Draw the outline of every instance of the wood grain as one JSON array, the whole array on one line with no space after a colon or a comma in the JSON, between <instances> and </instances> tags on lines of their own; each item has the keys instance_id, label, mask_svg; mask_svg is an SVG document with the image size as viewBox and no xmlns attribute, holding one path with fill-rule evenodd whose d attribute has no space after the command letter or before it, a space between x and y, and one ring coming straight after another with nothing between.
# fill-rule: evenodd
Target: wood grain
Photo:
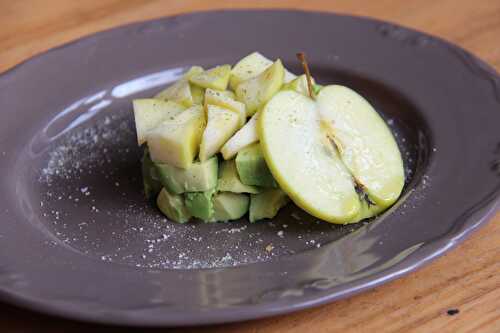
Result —
<instances>
[{"instance_id":1,"label":"wood grain","mask_svg":"<svg viewBox=\"0 0 500 333\"><path fill-rule=\"evenodd\" d=\"M87 34L130 22L193 11L220 8L255 8L274 7L332 11L373 17L398 23L437 35L460 45L500 70L500 1L435 0L413 1L380 0L376 1L365 0L253 1L213 1L105 0L71 1L63 0L28 0L22 1L0 0L0 72L5 70L38 53ZM284 316L250 322L197 329L186 329L182 332L221 332L225 333L292 332L500 332L500 213L493 220L460 246L428 266L408 276L360 295L328 305ZM48 317L0 304L0 332L123 332L125 328L107 328ZM451 316L446 312L451 309L458 309L459 313ZM177 332L181 330L157 329L158 332Z\"/></svg>"}]
</instances>

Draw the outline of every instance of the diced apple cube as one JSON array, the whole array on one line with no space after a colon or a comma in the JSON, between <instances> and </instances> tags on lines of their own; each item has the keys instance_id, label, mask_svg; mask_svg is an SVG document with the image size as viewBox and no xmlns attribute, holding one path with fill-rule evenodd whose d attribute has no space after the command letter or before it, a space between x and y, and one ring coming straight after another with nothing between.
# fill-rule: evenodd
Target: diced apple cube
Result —
<instances>
[{"instance_id":1,"label":"diced apple cube","mask_svg":"<svg viewBox=\"0 0 500 333\"><path fill-rule=\"evenodd\" d=\"M191 165L197 154L206 123L204 112L201 106L195 105L190 108L177 115L173 120L168 120L164 122L158 127L150 132L147 137L148 146L152 160L156 162L169 164L181 168L187 168Z\"/></svg>"}]
</instances>

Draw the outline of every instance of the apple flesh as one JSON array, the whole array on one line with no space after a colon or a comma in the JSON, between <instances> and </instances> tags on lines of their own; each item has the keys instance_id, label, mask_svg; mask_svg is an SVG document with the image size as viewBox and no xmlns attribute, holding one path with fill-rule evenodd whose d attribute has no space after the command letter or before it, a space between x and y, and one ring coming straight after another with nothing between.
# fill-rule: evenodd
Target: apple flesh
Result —
<instances>
[{"instance_id":1,"label":"apple flesh","mask_svg":"<svg viewBox=\"0 0 500 333\"><path fill-rule=\"evenodd\" d=\"M207 117L208 121L202 137L199 154L200 161L205 161L217 153L227 140L236 132L239 127L240 121L240 116L236 113L230 110L214 105L209 104L207 107Z\"/></svg>"},{"instance_id":2,"label":"apple flesh","mask_svg":"<svg viewBox=\"0 0 500 333\"><path fill-rule=\"evenodd\" d=\"M251 119L229 139L220 150L225 160L228 160L234 157L238 152L252 144L258 142L259 140L257 132L257 122L259 118L260 112L258 112L253 115Z\"/></svg>"},{"instance_id":3,"label":"apple flesh","mask_svg":"<svg viewBox=\"0 0 500 333\"><path fill-rule=\"evenodd\" d=\"M218 90L224 90L227 88L231 72L231 65L223 65L221 66L217 66L213 68L209 69L198 74L192 75L189 79L190 82L194 84L203 88L210 88Z\"/></svg>"},{"instance_id":4,"label":"apple flesh","mask_svg":"<svg viewBox=\"0 0 500 333\"><path fill-rule=\"evenodd\" d=\"M294 91L282 91L269 101L263 109L258 124L260 135L260 145L267 164L273 176L280 186L297 205L312 215L332 223L349 223L358 213L361 205L352 176L342 162L336 151L328 147L320 122L320 117L316 103L311 99Z\"/></svg>"},{"instance_id":5,"label":"apple flesh","mask_svg":"<svg viewBox=\"0 0 500 333\"><path fill-rule=\"evenodd\" d=\"M369 103L361 96L354 91L346 87L338 85L332 85L322 88L316 99L321 118L328 134L333 137L339 149L340 158L361 188L368 194L370 200L384 208L393 204L399 197L404 185L404 170L401 155L394 137L385 122Z\"/></svg>"},{"instance_id":6,"label":"apple flesh","mask_svg":"<svg viewBox=\"0 0 500 333\"><path fill-rule=\"evenodd\" d=\"M190 167L199 150L200 141L206 124L204 112L201 106L195 105L190 108L180 113L172 120L166 120L159 126L148 133L147 138L148 145L151 157L154 162L169 164L181 168L186 169Z\"/></svg>"},{"instance_id":7,"label":"apple flesh","mask_svg":"<svg viewBox=\"0 0 500 333\"><path fill-rule=\"evenodd\" d=\"M138 146L146 142L147 133L161 124L164 120L172 119L186 108L181 105L174 102L155 99L137 99L133 101L133 107L136 130Z\"/></svg>"},{"instance_id":8,"label":"apple flesh","mask_svg":"<svg viewBox=\"0 0 500 333\"><path fill-rule=\"evenodd\" d=\"M237 86L236 93L237 99L246 105L247 116L252 116L258 109L266 103L279 91L283 84L284 76L284 67L279 59L263 72L257 76L242 82Z\"/></svg>"},{"instance_id":9,"label":"apple flesh","mask_svg":"<svg viewBox=\"0 0 500 333\"><path fill-rule=\"evenodd\" d=\"M233 68L231 71L230 84L231 89L235 90L240 83L249 79L257 76L267 69L267 68L273 64L273 61L265 57L258 52L253 52L240 60ZM296 78L296 75L292 73L285 69L285 73L284 82L289 82Z\"/></svg>"},{"instance_id":10,"label":"apple flesh","mask_svg":"<svg viewBox=\"0 0 500 333\"><path fill-rule=\"evenodd\" d=\"M212 104L224 108L228 109L238 114L240 120L239 123L239 127L241 127L245 124L246 120L246 111L244 103L239 102L232 98L230 94L208 88L205 92L205 96L204 99L205 105Z\"/></svg>"}]
</instances>

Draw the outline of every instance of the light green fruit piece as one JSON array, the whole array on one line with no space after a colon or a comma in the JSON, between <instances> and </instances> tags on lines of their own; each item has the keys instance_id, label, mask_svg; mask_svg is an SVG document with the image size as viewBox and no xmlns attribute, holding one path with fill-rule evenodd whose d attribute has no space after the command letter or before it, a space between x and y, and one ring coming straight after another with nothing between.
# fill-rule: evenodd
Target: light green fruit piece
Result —
<instances>
[{"instance_id":1,"label":"light green fruit piece","mask_svg":"<svg viewBox=\"0 0 500 333\"><path fill-rule=\"evenodd\" d=\"M162 184L169 192L177 194L188 192L203 192L214 188L217 186L218 178L218 161L217 157L213 157L203 162L194 161L190 167L186 169L179 168L168 164L155 164L158 177Z\"/></svg>"},{"instance_id":2,"label":"light green fruit piece","mask_svg":"<svg viewBox=\"0 0 500 333\"><path fill-rule=\"evenodd\" d=\"M330 135L334 138L340 152L340 158L355 179L364 189L371 199L378 205L385 208L393 204L399 197L404 185L404 170L400 151L392 134L385 122L375 110L363 97L347 87L338 85L331 85L323 88L317 96L317 101L322 121Z\"/></svg>"},{"instance_id":3,"label":"light green fruit piece","mask_svg":"<svg viewBox=\"0 0 500 333\"><path fill-rule=\"evenodd\" d=\"M220 90L226 90L229 81L231 70L231 65L223 65L212 68L190 77L189 81L194 84L204 88L210 88Z\"/></svg>"},{"instance_id":4,"label":"light green fruit piece","mask_svg":"<svg viewBox=\"0 0 500 333\"><path fill-rule=\"evenodd\" d=\"M238 114L230 110L209 104L207 107L207 117L208 121L202 137L199 154L200 161L204 161L211 157L220 151L220 149L231 136L236 132L239 127L240 118Z\"/></svg>"},{"instance_id":5,"label":"light green fruit piece","mask_svg":"<svg viewBox=\"0 0 500 333\"><path fill-rule=\"evenodd\" d=\"M269 169L281 188L294 202L298 206L310 214L327 222L343 224L350 223L360 210L360 200L355 190L353 178L342 162L322 128L317 103L311 99L294 91L281 91L263 109L258 123L260 138L260 145Z\"/></svg>"},{"instance_id":6,"label":"light green fruit piece","mask_svg":"<svg viewBox=\"0 0 500 333\"><path fill-rule=\"evenodd\" d=\"M244 193L250 193L255 194L260 192L258 187L246 185L242 183L238 175L235 162L234 160L222 161L219 171L219 176L218 183L217 187L219 191L223 192Z\"/></svg>"},{"instance_id":7,"label":"light green fruit piece","mask_svg":"<svg viewBox=\"0 0 500 333\"><path fill-rule=\"evenodd\" d=\"M155 168L154 163L150 158L149 154L148 149L145 149L142 159L142 171L143 183L145 195L147 199L155 198L160 191L162 187L160 180Z\"/></svg>"},{"instance_id":8,"label":"light green fruit piece","mask_svg":"<svg viewBox=\"0 0 500 333\"><path fill-rule=\"evenodd\" d=\"M237 99L246 105L247 116L253 115L257 110L259 108L269 101L281 88L283 84L284 74L284 68L281 61L279 59L263 72L257 76L242 82L237 86L236 93Z\"/></svg>"},{"instance_id":9,"label":"light green fruit piece","mask_svg":"<svg viewBox=\"0 0 500 333\"><path fill-rule=\"evenodd\" d=\"M174 194L169 193L164 187L159 194L157 198L157 206L164 215L171 220L180 223L184 223L188 222L191 216L186 207L182 195Z\"/></svg>"},{"instance_id":10,"label":"light green fruit piece","mask_svg":"<svg viewBox=\"0 0 500 333\"><path fill-rule=\"evenodd\" d=\"M190 84L191 93L194 105L195 104L203 105L204 103L205 89L193 84Z\"/></svg>"},{"instance_id":11,"label":"light green fruit piece","mask_svg":"<svg viewBox=\"0 0 500 333\"><path fill-rule=\"evenodd\" d=\"M242 82L254 77L260 74L273 64L273 61L265 57L258 52L253 52L240 60L233 68L231 71L230 84L231 89L236 90L238 85ZM289 82L296 78L296 75L292 73L287 70L285 70L284 82Z\"/></svg>"},{"instance_id":12,"label":"light green fruit piece","mask_svg":"<svg viewBox=\"0 0 500 333\"><path fill-rule=\"evenodd\" d=\"M198 152L201 139L206 124L204 112L201 106L195 105L190 108L180 113L172 120L166 120L158 127L148 133L147 140L152 160L158 163L166 163L181 168L186 169L190 167Z\"/></svg>"},{"instance_id":13,"label":"light green fruit piece","mask_svg":"<svg viewBox=\"0 0 500 333\"><path fill-rule=\"evenodd\" d=\"M222 154L224 159L227 160L231 159L241 150L250 145L259 141L257 130L257 122L260 114L260 110L251 117L249 121L230 138L224 145L221 149Z\"/></svg>"},{"instance_id":14,"label":"light green fruit piece","mask_svg":"<svg viewBox=\"0 0 500 333\"><path fill-rule=\"evenodd\" d=\"M246 122L246 109L244 104L228 96L227 91L219 91L208 88L205 92L205 97L204 99L205 105L209 105L209 104L218 106L232 111L238 114L240 120L239 123L239 127L242 127Z\"/></svg>"},{"instance_id":15,"label":"light green fruit piece","mask_svg":"<svg viewBox=\"0 0 500 333\"><path fill-rule=\"evenodd\" d=\"M236 166L241 182L248 185L267 187L277 187L277 184L272 175L266 163L259 143L255 143L245 148L238 153L235 162Z\"/></svg>"},{"instance_id":16,"label":"light green fruit piece","mask_svg":"<svg viewBox=\"0 0 500 333\"><path fill-rule=\"evenodd\" d=\"M361 198L360 199L360 209L358 213L355 217L354 216L350 222L351 223L355 223L363 220L377 215L382 212L385 208L382 207L373 203L369 204L368 202Z\"/></svg>"},{"instance_id":17,"label":"light green fruit piece","mask_svg":"<svg viewBox=\"0 0 500 333\"><path fill-rule=\"evenodd\" d=\"M255 222L262 219L269 219L275 217L280 209L286 205L289 201L289 199L285 192L280 189L268 189L258 194L252 194L250 199L249 218L250 222Z\"/></svg>"},{"instance_id":18,"label":"light green fruit piece","mask_svg":"<svg viewBox=\"0 0 500 333\"><path fill-rule=\"evenodd\" d=\"M307 77L304 73L303 75L301 75L295 79L283 85L282 89L280 90L292 90L297 92L305 96L309 96L309 92L308 88ZM313 80L312 78L312 83L314 84L314 78ZM313 93L314 91L314 86L313 84Z\"/></svg>"},{"instance_id":19,"label":"light green fruit piece","mask_svg":"<svg viewBox=\"0 0 500 333\"><path fill-rule=\"evenodd\" d=\"M248 210L249 206L249 199L248 195L244 194L240 194L228 192L220 192L215 194L213 200L214 209L214 213L210 219L206 222L222 222L239 219L245 215Z\"/></svg>"},{"instance_id":20,"label":"light green fruit piece","mask_svg":"<svg viewBox=\"0 0 500 333\"><path fill-rule=\"evenodd\" d=\"M185 79L180 79L171 85L154 96L155 99L167 100L175 102L180 104L186 107L190 107L194 103L189 82Z\"/></svg>"},{"instance_id":21,"label":"light green fruit piece","mask_svg":"<svg viewBox=\"0 0 500 333\"><path fill-rule=\"evenodd\" d=\"M165 120L172 119L177 115L183 111L186 107L171 101L167 101L156 99L137 99L133 101L133 108L136 130L138 145L141 145L146 142L147 133L159 125Z\"/></svg>"},{"instance_id":22,"label":"light green fruit piece","mask_svg":"<svg viewBox=\"0 0 500 333\"><path fill-rule=\"evenodd\" d=\"M225 96L234 100L236 100L236 96L234 92L229 90L225 90L223 91L219 91L221 94Z\"/></svg>"},{"instance_id":23,"label":"light green fruit piece","mask_svg":"<svg viewBox=\"0 0 500 333\"><path fill-rule=\"evenodd\" d=\"M183 76L183 79L189 80L190 78L203 72L205 72L204 71L203 67L199 66L193 66L188 70L187 70Z\"/></svg>"},{"instance_id":24,"label":"light green fruit piece","mask_svg":"<svg viewBox=\"0 0 500 333\"><path fill-rule=\"evenodd\" d=\"M193 106L193 103L202 104L196 102L200 98L200 93L199 89L194 88L190 85L188 80L193 76L197 75L203 72L203 68L199 66L192 66L182 77L171 85L154 96L154 98L164 100L168 100L173 101L187 107ZM201 97L203 97L202 93Z\"/></svg>"},{"instance_id":25,"label":"light green fruit piece","mask_svg":"<svg viewBox=\"0 0 500 333\"><path fill-rule=\"evenodd\" d=\"M185 204L188 211L192 216L204 220L209 220L213 216L214 212L213 196L216 191L216 188L210 190L202 192L189 192L184 194L185 200Z\"/></svg>"}]
</instances>

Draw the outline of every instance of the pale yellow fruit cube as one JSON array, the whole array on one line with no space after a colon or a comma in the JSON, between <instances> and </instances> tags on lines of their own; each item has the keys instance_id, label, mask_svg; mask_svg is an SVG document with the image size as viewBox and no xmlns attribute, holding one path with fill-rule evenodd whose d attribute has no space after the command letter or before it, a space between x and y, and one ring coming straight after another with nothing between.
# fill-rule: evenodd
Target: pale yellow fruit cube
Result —
<instances>
[{"instance_id":1,"label":"pale yellow fruit cube","mask_svg":"<svg viewBox=\"0 0 500 333\"><path fill-rule=\"evenodd\" d=\"M257 130L257 122L260 114L260 110L252 116L249 121L230 138L224 145L221 149L222 156L226 160L233 158L239 151L248 146L259 141Z\"/></svg>"},{"instance_id":2,"label":"pale yellow fruit cube","mask_svg":"<svg viewBox=\"0 0 500 333\"><path fill-rule=\"evenodd\" d=\"M222 65L207 70L195 75L191 76L189 79L190 82L204 88L210 88L220 90L226 90L229 81L231 70L231 65Z\"/></svg>"},{"instance_id":3,"label":"pale yellow fruit cube","mask_svg":"<svg viewBox=\"0 0 500 333\"><path fill-rule=\"evenodd\" d=\"M204 71L203 67L199 66L192 66L188 71L187 70L183 76L183 78L188 80L192 77L201 73Z\"/></svg>"},{"instance_id":4,"label":"pale yellow fruit cube","mask_svg":"<svg viewBox=\"0 0 500 333\"><path fill-rule=\"evenodd\" d=\"M205 91L205 89L196 85L192 84L190 84L191 93L194 105L195 104L203 105L204 101Z\"/></svg>"},{"instance_id":5,"label":"pale yellow fruit cube","mask_svg":"<svg viewBox=\"0 0 500 333\"><path fill-rule=\"evenodd\" d=\"M236 90L237 86L242 82L254 77L260 74L270 66L273 64L273 61L265 57L258 52L254 52L243 58L235 65L231 71L231 75L229 84L231 89ZM296 75L292 73L285 69L284 83L289 82L296 78Z\"/></svg>"},{"instance_id":6,"label":"pale yellow fruit cube","mask_svg":"<svg viewBox=\"0 0 500 333\"><path fill-rule=\"evenodd\" d=\"M236 90L237 99L245 104L246 106L247 115L250 116L254 114L258 108L262 106L270 100L281 88L283 84L284 74L284 68L280 59L278 59L274 64L269 67L263 72L257 76L240 83Z\"/></svg>"},{"instance_id":7,"label":"pale yellow fruit cube","mask_svg":"<svg viewBox=\"0 0 500 333\"><path fill-rule=\"evenodd\" d=\"M154 98L158 99L167 100L173 101L182 105L186 107L190 107L194 103L189 82L185 79L181 79L171 85L154 96Z\"/></svg>"},{"instance_id":8,"label":"pale yellow fruit cube","mask_svg":"<svg viewBox=\"0 0 500 333\"><path fill-rule=\"evenodd\" d=\"M207 107L207 125L202 138L199 157L201 161L205 161L217 153L224 144L237 130L240 122L238 114L230 110L214 105L209 104Z\"/></svg>"},{"instance_id":9,"label":"pale yellow fruit cube","mask_svg":"<svg viewBox=\"0 0 500 333\"><path fill-rule=\"evenodd\" d=\"M155 99L137 99L133 101L133 107L135 122L138 145L141 145L146 142L146 137L148 132L160 125L164 120L172 119L186 108L181 105L174 102Z\"/></svg>"},{"instance_id":10,"label":"pale yellow fruit cube","mask_svg":"<svg viewBox=\"0 0 500 333\"><path fill-rule=\"evenodd\" d=\"M237 113L239 117L240 121L238 126L241 127L246 123L246 108L244 104L230 97L225 92L215 90L208 88L205 92L205 100L204 98L205 105L211 104L212 105L216 105L228 109Z\"/></svg>"},{"instance_id":11,"label":"pale yellow fruit cube","mask_svg":"<svg viewBox=\"0 0 500 333\"><path fill-rule=\"evenodd\" d=\"M160 163L166 163L181 168L188 168L192 163L198 153L201 140L206 123L203 106L195 105L190 108L180 113L172 120L166 120L157 128L149 132L147 139L150 155L153 161Z\"/></svg>"}]
</instances>

